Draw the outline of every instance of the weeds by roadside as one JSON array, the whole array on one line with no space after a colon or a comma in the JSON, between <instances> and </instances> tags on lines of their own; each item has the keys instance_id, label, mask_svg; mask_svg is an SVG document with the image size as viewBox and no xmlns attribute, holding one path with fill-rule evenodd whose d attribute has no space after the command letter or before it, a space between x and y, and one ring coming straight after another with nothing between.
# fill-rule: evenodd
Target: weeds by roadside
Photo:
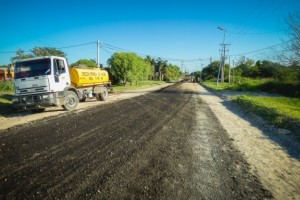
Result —
<instances>
[{"instance_id":1,"label":"weeds by roadside","mask_svg":"<svg viewBox=\"0 0 300 200\"><path fill-rule=\"evenodd\" d=\"M204 85L211 88L215 90L225 90L244 91L259 91L271 93L277 93L283 95L283 96L294 97L300 98L300 82L290 82L276 81L272 79L249 79L248 81L232 84L234 83L219 83L217 86L216 82L204 82Z\"/></svg>"},{"instance_id":2,"label":"weeds by roadside","mask_svg":"<svg viewBox=\"0 0 300 200\"><path fill-rule=\"evenodd\" d=\"M258 115L264 119L269 123L274 125L279 128L285 128L291 130L299 135L300 135L300 98L282 97L267 96L247 95L243 95L242 92L240 96L230 97L234 102L240 105L246 110L250 111ZM217 91L227 90L247 92L247 94L250 92L261 92L259 91L275 93L274 92L281 94L284 93L289 95L286 96L299 96L300 84L297 88L297 83L281 83L273 81L267 80L253 80L241 84L219 83L217 87L216 82L205 82L204 84L205 86ZM275 92L281 90L287 90L281 93Z\"/></svg>"},{"instance_id":3,"label":"weeds by roadside","mask_svg":"<svg viewBox=\"0 0 300 200\"><path fill-rule=\"evenodd\" d=\"M14 82L12 81L6 81L4 82L0 82L0 92L3 91L8 91L13 92L14 90Z\"/></svg>"},{"instance_id":4,"label":"weeds by roadside","mask_svg":"<svg viewBox=\"0 0 300 200\"><path fill-rule=\"evenodd\" d=\"M261 97L257 96L241 95L242 96L233 97L232 100L240 105L246 109L260 116L271 124L279 128L284 128L289 129L296 133L300 135L300 99L296 98L278 97L264 97L266 96Z\"/></svg>"}]
</instances>

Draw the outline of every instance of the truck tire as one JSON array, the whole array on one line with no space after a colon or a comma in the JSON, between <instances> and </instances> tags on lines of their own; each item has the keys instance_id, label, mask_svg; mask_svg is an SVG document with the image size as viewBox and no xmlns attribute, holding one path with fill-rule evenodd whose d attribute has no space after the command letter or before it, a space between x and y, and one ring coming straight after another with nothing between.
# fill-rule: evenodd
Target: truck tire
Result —
<instances>
[{"instance_id":1,"label":"truck tire","mask_svg":"<svg viewBox=\"0 0 300 200\"><path fill-rule=\"evenodd\" d=\"M105 101L108 97L108 91L106 87L104 87L103 90L103 92L99 94L100 96L100 101Z\"/></svg>"},{"instance_id":2,"label":"truck tire","mask_svg":"<svg viewBox=\"0 0 300 200\"><path fill-rule=\"evenodd\" d=\"M74 110L77 106L79 102L78 98L75 92L71 91L67 91L66 94L63 106L64 109L68 111Z\"/></svg>"}]
</instances>

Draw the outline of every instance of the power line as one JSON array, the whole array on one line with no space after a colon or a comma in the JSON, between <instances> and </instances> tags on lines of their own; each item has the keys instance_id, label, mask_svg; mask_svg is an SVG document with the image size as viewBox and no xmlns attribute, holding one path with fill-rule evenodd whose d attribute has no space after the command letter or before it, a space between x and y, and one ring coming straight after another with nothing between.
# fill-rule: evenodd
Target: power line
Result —
<instances>
[{"instance_id":1,"label":"power line","mask_svg":"<svg viewBox=\"0 0 300 200\"><path fill-rule=\"evenodd\" d=\"M280 46L292 41L293 40L295 39L292 39L278 44L276 44L271 46L256 50L249 52L237 54L231 55L229 56L240 56L254 53L262 51L273 48L279 46Z\"/></svg>"},{"instance_id":2,"label":"power line","mask_svg":"<svg viewBox=\"0 0 300 200\"><path fill-rule=\"evenodd\" d=\"M114 51L119 51L135 53L135 54L143 56L143 57L150 56L153 58L159 58L170 61L177 61L182 62L180 61L187 62L199 62L203 61L210 60L210 58L198 58L188 59L172 58L156 56L151 55L137 52L122 48L118 47L115 46L104 42L103 45L103 47L107 48Z\"/></svg>"},{"instance_id":3,"label":"power line","mask_svg":"<svg viewBox=\"0 0 300 200\"><path fill-rule=\"evenodd\" d=\"M243 33L243 35L258 35L269 34L283 32L286 30L277 30L279 31L275 31L263 32L250 32L246 33L248 32ZM237 32L233 32L229 31L228 33L233 34L240 34Z\"/></svg>"},{"instance_id":4,"label":"power line","mask_svg":"<svg viewBox=\"0 0 300 200\"><path fill-rule=\"evenodd\" d=\"M248 14L247 16L243 18L243 19L240 24L240 25L243 24L245 23L241 23L244 21L248 20L248 18L253 14L251 13L255 13L254 12L263 2L264 1L260 1L260 3L255 6ZM233 33L238 27L238 26L237 24L233 30ZM239 31L238 33L239 35L241 31Z\"/></svg>"},{"instance_id":5,"label":"power line","mask_svg":"<svg viewBox=\"0 0 300 200\"><path fill-rule=\"evenodd\" d=\"M91 44L96 44L96 42L90 42L88 43L79 44L75 45L70 45L70 46L55 48L58 49L63 49L76 47L83 46Z\"/></svg>"},{"instance_id":6,"label":"power line","mask_svg":"<svg viewBox=\"0 0 300 200\"><path fill-rule=\"evenodd\" d=\"M56 47L58 48L53 47L56 49L63 49L72 48L76 47L83 46L91 44L95 44L97 42L88 42L90 43L85 43L81 44L73 45L62 47ZM17 52L17 50L15 51L6 51L0 52L0 53L4 54L8 53L6 54L15 53ZM24 52L31 52L31 50L24 50Z\"/></svg>"},{"instance_id":7,"label":"power line","mask_svg":"<svg viewBox=\"0 0 300 200\"><path fill-rule=\"evenodd\" d=\"M267 16L268 16L273 12L279 8L284 2L285 4L285 0L282 1L277 4L276 4L276 2L276 1L271 0L272 4L271 6L268 6L268 8L272 8L268 11L270 12L263 12L262 15L257 15L253 21L252 19L252 23L250 23L242 29L239 32L231 41L230 43L232 44L234 42L240 38L244 35L245 35L246 31L249 29L250 25L258 22L258 20L262 20L263 19ZM278 2L277 0L277 3L278 3Z\"/></svg>"},{"instance_id":8,"label":"power line","mask_svg":"<svg viewBox=\"0 0 300 200\"><path fill-rule=\"evenodd\" d=\"M99 47L106 52L111 55L114 53L108 50L104 47Z\"/></svg>"}]
</instances>

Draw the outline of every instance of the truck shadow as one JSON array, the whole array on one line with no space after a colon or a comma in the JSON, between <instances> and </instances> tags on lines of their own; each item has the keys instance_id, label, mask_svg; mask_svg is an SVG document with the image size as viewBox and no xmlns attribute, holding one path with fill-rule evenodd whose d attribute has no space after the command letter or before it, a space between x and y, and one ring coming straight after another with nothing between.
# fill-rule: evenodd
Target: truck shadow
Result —
<instances>
[{"instance_id":1,"label":"truck shadow","mask_svg":"<svg viewBox=\"0 0 300 200\"><path fill-rule=\"evenodd\" d=\"M14 110L13 106L11 102L14 95L10 94L0 94L0 98L3 100L0 102L0 115L4 115L9 113L14 112Z\"/></svg>"}]
</instances>

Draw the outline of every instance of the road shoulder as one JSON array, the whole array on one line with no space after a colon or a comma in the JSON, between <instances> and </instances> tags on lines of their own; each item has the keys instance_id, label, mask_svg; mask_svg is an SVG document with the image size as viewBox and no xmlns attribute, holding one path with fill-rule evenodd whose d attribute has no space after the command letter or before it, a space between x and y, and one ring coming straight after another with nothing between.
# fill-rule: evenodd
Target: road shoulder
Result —
<instances>
[{"instance_id":1,"label":"road shoulder","mask_svg":"<svg viewBox=\"0 0 300 200\"><path fill-rule=\"evenodd\" d=\"M284 148L270 136L273 135L284 134L277 131L277 129L271 128L264 123L263 122L259 123L246 113L238 109L229 102L227 98L220 98L213 93L205 89L203 86L199 85L200 89L200 96L208 105L215 114L221 124L227 132L233 143L236 147L243 155L251 167L252 173L258 176L265 187L273 193L275 199L300 199L300 191L299 186L300 178L299 145L293 143L296 154L292 154Z\"/></svg>"}]
</instances>

